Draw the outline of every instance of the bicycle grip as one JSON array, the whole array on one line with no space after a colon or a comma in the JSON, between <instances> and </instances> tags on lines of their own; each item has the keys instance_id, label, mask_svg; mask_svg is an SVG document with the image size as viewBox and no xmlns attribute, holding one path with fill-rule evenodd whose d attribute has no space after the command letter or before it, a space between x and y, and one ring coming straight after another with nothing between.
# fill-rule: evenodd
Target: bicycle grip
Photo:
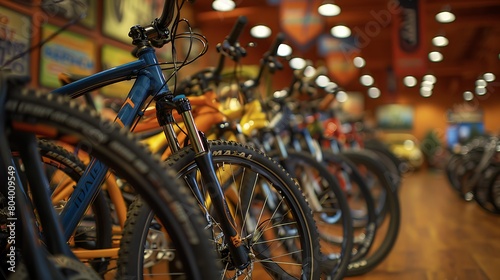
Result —
<instances>
[{"instance_id":1,"label":"bicycle grip","mask_svg":"<svg viewBox=\"0 0 500 280\"><path fill-rule=\"evenodd\" d=\"M231 32L227 38L227 42L232 46L235 44L238 38L241 34L244 26L245 26L247 22L247 18L244 16L239 16Z\"/></svg>"},{"instance_id":2,"label":"bicycle grip","mask_svg":"<svg viewBox=\"0 0 500 280\"><path fill-rule=\"evenodd\" d=\"M285 34L280 32L276 37L272 45L271 46L269 53L270 56L275 56L277 53L279 46L284 42L285 38Z\"/></svg>"}]
</instances>

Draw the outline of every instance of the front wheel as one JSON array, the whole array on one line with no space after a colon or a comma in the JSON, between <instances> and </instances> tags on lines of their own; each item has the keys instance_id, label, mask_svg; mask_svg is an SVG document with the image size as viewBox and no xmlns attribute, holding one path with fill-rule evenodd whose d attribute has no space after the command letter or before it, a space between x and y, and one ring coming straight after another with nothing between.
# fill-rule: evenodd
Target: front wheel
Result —
<instances>
[{"instance_id":1,"label":"front wheel","mask_svg":"<svg viewBox=\"0 0 500 280\"><path fill-rule=\"evenodd\" d=\"M319 268L320 253L318 232L309 207L299 187L285 171L282 167L259 151L233 142L223 141L212 141L211 146L212 157L217 177L222 187L227 202L235 221L235 227L248 251L251 262L243 269L238 269L232 262L232 258L227 246L229 240L219 228L220 219L213 214L211 200L206 195L204 202L200 203L200 210L204 211L207 218L207 230L210 230L213 238L214 248L217 252L222 266L221 279L312 279L318 279L321 272ZM125 246L129 247L128 254L120 254L120 259L128 259L128 262L143 264L122 268L127 269L127 275L134 276L138 279L175 279L174 275L163 275L155 272L161 264L152 262L151 255L158 255L157 244L152 246L151 237L160 238L156 234L161 233L161 229L155 221L154 214L146 206L134 209L136 217L146 217L136 219L135 229L125 228L123 240L131 240ZM200 177L200 172L195 161L195 152L188 146L169 158L166 162L191 189L197 188L204 194L208 193ZM175 271L175 267L170 266L167 271ZM129 238L128 234L135 234L136 238ZM139 235L136 231L143 231Z\"/></svg>"}]
</instances>

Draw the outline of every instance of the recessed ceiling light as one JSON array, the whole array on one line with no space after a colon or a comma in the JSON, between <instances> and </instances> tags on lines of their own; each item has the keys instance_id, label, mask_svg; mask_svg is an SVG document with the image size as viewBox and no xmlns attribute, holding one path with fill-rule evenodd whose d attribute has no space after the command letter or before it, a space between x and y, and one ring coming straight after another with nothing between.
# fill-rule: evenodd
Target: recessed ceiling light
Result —
<instances>
[{"instance_id":1,"label":"recessed ceiling light","mask_svg":"<svg viewBox=\"0 0 500 280\"><path fill-rule=\"evenodd\" d=\"M374 78L372 76L365 74L360 77L360 83L365 86L369 86L373 85L374 81Z\"/></svg>"},{"instance_id":2,"label":"recessed ceiling light","mask_svg":"<svg viewBox=\"0 0 500 280\"><path fill-rule=\"evenodd\" d=\"M465 91L463 94L463 96L464 100L469 101L471 101L473 98L474 97L471 91Z\"/></svg>"},{"instance_id":3,"label":"recessed ceiling light","mask_svg":"<svg viewBox=\"0 0 500 280\"><path fill-rule=\"evenodd\" d=\"M485 87L487 86L487 82L483 79L477 79L475 83L476 87Z\"/></svg>"},{"instance_id":4,"label":"recessed ceiling light","mask_svg":"<svg viewBox=\"0 0 500 280\"><path fill-rule=\"evenodd\" d=\"M447 46L449 42L447 38L441 35L434 37L432 40L433 45L438 47L442 47Z\"/></svg>"},{"instance_id":5,"label":"recessed ceiling light","mask_svg":"<svg viewBox=\"0 0 500 280\"><path fill-rule=\"evenodd\" d=\"M296 70L299 69L303 69L306 65L306 61L302 58L295 57L297 58L292 58L289 62L291 68Z\"/></svg>"},{"instance_id":6,"label":"recessed ceiling light","mask_svg":"<svg viewBox=\"0 0 500 280\"><path fill-rule=\"evenodd\" d=\"M436 83L436 77L434 75L430 74L427 74L423 76L423 81L426 81L431 83L432 84Z\"/></svg>"},{"instance_id":7,"label":"recessed ceiling light","mask_svg":"<svg viewBox=\"0 0 500 280\"><path fill-rule=\"evenodd\" d=\"M408 87L414 87L417 83L417 79L413 76L407 76L403 78L403 83Z\"/></svg>"},{"instance_id":8,"label":"recessed ceiling light","mask_svg":"<svg viewBox=\"0 0 500 280\"><path fill-rule=\"evenodd\" d=\"M320 87L326 87L330 81L329 77L325 75L320 75L316 78L315 83Z\"/></svg>"},{"instance_id":9,"label":"recessed ceiling light","mask_svg":"<svg viewBox=\"0 0 500 280\"><path fill-rule=\"evenodd\" d=\"M325 91L331 93L335 92L338 89L338 85L337 84L333 82L329 82L325 87Z\"/></svg>"},{"instance_id":10,"label":"recessed ceiling light","mask_svg":"<svg viewBox=\"0 0 500 280\"><path fill-rule=\"evenodd\" d=\"M344 91L338 91L335 96L337 101L342 103L347 101L348 97L347 93Z\"/></svg>"},{"instance_id":11,"label":"recessed ceiling light","mask_svg":"<svg viewBox=\"0 0 500 280\"><path fill-rule=\"evenodd\" d=\"M487 82L493 82L495 79L496 78L494 74L489 72L487 74L486 72L483 76L484 80Z\"/></svg>"},{"instance_id":12,"label":"recessed ceiling light","mask_svg":"<svg viewBox=\"0 0 500 280\"><path fill-rule=\"evenodd\" d=\"M277 55L280 56L285 57L291 55L292 51L292 50L291 46L281 43L283 44L280 44L277 51Z\"/></svg>"},{"instance_id":13,"label":"recessed ceiling light","mask_svg":"<svg viewBox=\"0 0 500 280\"><path fill-rule=\"evenodd\" d=\"M338 25L333 27L332 26L331 33L334 37L341 38L346 38L350 36L351 35L351 31L349 27L342 25Z\"/></svg>"},{"instance_id":14,"label":"recessed ceiling light","mask_svg":"<svg viewBox=\"0 0 500 280\"><path fill-rule=\"evenodd\" d=\"M376 98L380 97L381 93L381 91L376 87L370 87L368 90L368 96L375 99Z\"/></svg>"},{"instance_id":15,"label":"recessed ceiling light","mask_svg":"<svg viewBox=\"0 0 500 280\"><path fill-rule=\"evenodd\" d=\"M429 81L422 81L421 86L424 87L428 88L432 90L434 88L434 84Z\"/></svg>"},{"instance_id":16,"label":"recessed ceiling light","mask_svg":"<svg viewBox=\"0 0 500 280\"><path fill-rule=\"evenodd\" d=\"M320 15L327 16L335 16L339 14L340 14L341 10L339 6L332 3L324 3L318 7L318 12Z\"/></svg>"},{"instance_id":17,"label":"recessed ceiling light","mask_svg":"<svg viewBox=\"0 0 500 280\"><path fill-rule=\"evenodd\" d=\"M452 13L448 11L443 11L436 14L436 20L441 23L450 23L454 21L455 19L455 15Z\"/></svg>"},{"instance_id":18,"label":"recessed ceiling light","mask_svg":"<svg viewBox=\"0 0 500 280\"><path fill-rule=\"evenodd\" d=\"M443 60L443 56L440 52L436 51L431 51L433 52L430 52L428 56L430 61L435 62L439 62Z\"/></svg>"},{"instance_id":19,"label":"recessed ceiling light","mask_svg":"<svg viewBox=\"0 0 500 280\"><path fill-rule=\"evenodd\" d=\"M360 68L364 67L366 63L364 59L361 57L355 57L353 60L354 66L358 68Z\"/></svg>"},{"instance_id":20,"label":"recessed ceiling light","mask_svg":"<svg viewBox=\"0 0 500 280\"><path fill-rule=\"evenodd\" d=\"M315 75L316 71L316 70L313 66L309 65L310 66L306 66L306 68L304 70L304 76L307 77L313 77Z\"/></svg>"},{"instance_id":21,"label":"recessed ceiling light","mask_svg":"<svg viewBox=\"0 0 500 280\"><path fill-rule=\"evenodd\" d=\"M423 87L420 88L420 92L421 96L426 97L430 97L432 94L432 89L428 87L423 86Z\"/></svg>"},{"instance_id":22,"label":"recessed ceiling light","mask_svg":"<svg viewBox=\"0 0 500 280\"><path fill-rule=\"evenodd\" d=\"M476 87L475 91L477 95L482 95L486 94L486 88L484 87Z\"/></svg>"},{"instance_id":23,"label":"recessed ceiling light","mask_svg":"<svg viewBox=\"0 0 500 280\"><path fill-rule=\"evenodd\" d=\"M217 11L230 11L234 9L235 7L235 5L234 1L230 0L215 0L212 4L212 8Z\"/></svg>"},{"instance_id":24,"label":"recessed ceiling light","mask_svg":"<svg viewBox=\"0 0 500 280\"><path fill-rule=\"evenodd\" d=\"M268 26L264 25L256 25L250 29L250 33L253 37L258 38L266 38L270 36L272 32L270 28Z\"/></svg>"}]
</instances>

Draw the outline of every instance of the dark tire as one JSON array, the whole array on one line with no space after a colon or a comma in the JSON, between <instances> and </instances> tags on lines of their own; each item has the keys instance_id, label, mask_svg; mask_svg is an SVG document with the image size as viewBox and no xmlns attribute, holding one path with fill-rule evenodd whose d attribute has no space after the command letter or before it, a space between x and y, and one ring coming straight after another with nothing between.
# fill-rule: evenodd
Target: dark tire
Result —
<instances>
[{"instance_id":1,"label":"dark tire","mask_svg":"<svg viewBox=\"0 0 500 280\"><path fill-rule=\"evenodd\" d=\"M387 170L379 162L376 155L366 150L352 150L342 152L342 155L346 157L355 164L367 183L373 195L375 201L376 209L384 209L377 212L377 220L378 224L374 242L369 251L364 257L350 264L346 275L351 276L365 274L373 269L384 260L393 248L399 233L401 215L397 188L391 180ZM382 197L385 198L381 201L376 197ZM375 189L380 193L374 194ZM382 201L383 205L376 205Z\"/></svg>"},{"instance_id":2,"label":"dark tire","mask_svg":"<svg viewBox=\"0 0 500 280\"><path fill-rule=\"evenodd\" d=\"M331 279L342 279L347 269L347 265L349 264L354 241L351 211L345 194L342 190L338 181L329 171L324 164L319 162L308 153L289 150L285 159L277 157L278 152L269 152L268 155L272 157L280 163L298 182L304 192L309 203L313 211L315 221L319 231L322 253L324 255L323 266L326 274L332 277Z\"/></svg>"},{"instance_id":3,"label":"dark tire","mask_svg":"<svg viewBox=\"0 0 500 280\"><path fill-rule=\"evenodd\" d=\"M245 243L254 257L251 267L260 273L254 271L253 275L264 275L273 279L319 279L321 271L319 267L320 251L317 230L311 211L299 187L281 166L255 149L229 141L210 141L213 162L226 198L235 217L237 230L242 237L249 236ZM227 241L217 226L217 217L212 216L210 205L204 204L202 208L212 223L210 227L213 232L213 239L224 269L218 279L234 277L234 268L231 264L230 256L225 247ZM189 146L169 157L167 163L171 169L176 171L178 178L186 178L199 173L195 160L195 154ZM128 245L132 254L119 256L134 261L143 259L144 254L137 255L137 248L144 248L146 234L134 234L135 238L143 240L135 240ZM132 214L141 217L149 217L149 220L138 218L135 228L150 229L152 213L147 207L135 208L138 213ZM129 274L139 279L143 279L143 267L127 267ZM293 265L271 261L275 257L282 258ZM206 194L205 186L198 180L196 187ZM129 240L127 227L123 238ZM266 217L265 221L259 220Z\"/></svg>"},{"instance_id":4,"label":"dark tire","mask_svg":"<svg viewBox=\"0 0 500 280\"><path fill-rule=\"evenodd\" d=\"M6 115L6 125L12 130L36 134L42 137L64 142L71 145L80 145L87 148L86 152L91 156L98 159L131 185L135 190L155 211L176 247L179 256L182 261L184 271L189 279L216 279L218 270L209 237L203 229L203 218L198 211L191 211L197 207L194 200L187 189L177 182L174 176L166 171L166 166L148 152L145 147L141 147L131 133L99 118L97 112L88 110L60 96L23 93L14 92L15 94L8 93L5 105ZM118 275L122 279L126 279L126 275ZM137 264L128 263L123 265L132 266Z\"/></svg>"},{"instance_id":5,"label":"dark tire","mask_svg":"<svg viewBox=\"0 0 500 280\"><path fill-rule=\"evenodd\" d=\"M348 202L351 206L351 216L353 220L354 234L354 249L351 258L352 262L359 260L367 254L373 243L377 228L377 220L375 204L371 192L366 183L363 177L358 170L355 163L352 162L346 157L341 154L335 154L324 150L322 160L326 165L331 174L335 174L339 179L343 190L347 195Z\"/></svg>"}]
</instances>

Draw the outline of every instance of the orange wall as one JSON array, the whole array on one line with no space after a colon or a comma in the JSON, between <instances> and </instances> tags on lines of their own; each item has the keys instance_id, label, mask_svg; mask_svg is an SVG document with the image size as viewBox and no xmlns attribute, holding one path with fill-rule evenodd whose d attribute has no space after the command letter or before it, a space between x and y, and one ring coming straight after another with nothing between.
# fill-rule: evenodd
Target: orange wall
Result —
<instances>
[{"instance_id":1,"label":"orange wall","mask_svg":"<svg viewBox=\"0 0 500 280\"><path fill-rule=\"evenodd\" d=\"M463 90L467 90L466 86L454 88L450 85L454 83L444 81L440 82L438 77L438 81L431 97L425 98L419 95L418 88L407 89L402 86L400 92L391 98L383 96L378 99L365 98L365 106L367 115L372 117L377 107L384 104L389 104L393 103L411 105L414 109L414 126L410 133L414 134L418 139L422 139L426 135L428 131L434 129L438 134L443 142L445 139L445 133L448 125L447 118L447 111L454 108L479 109L483 111L483 118L486 132L495 133L500 132L500 123L499 119L500 115L500 88L497 86L488 86L489 91L485 96L478 98L476 95L475 99L469 102L464 101L462 96ZM469 85L474 85L472 81Z\"/></svg>"}]
</instances>

